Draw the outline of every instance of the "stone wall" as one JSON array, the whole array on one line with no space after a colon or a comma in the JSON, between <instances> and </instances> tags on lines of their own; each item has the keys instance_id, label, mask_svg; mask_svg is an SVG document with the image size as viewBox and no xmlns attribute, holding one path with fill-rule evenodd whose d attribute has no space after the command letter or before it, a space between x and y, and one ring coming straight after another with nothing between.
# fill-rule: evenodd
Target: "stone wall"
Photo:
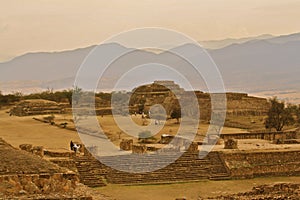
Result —
<instances>
[{"instance_id":1,"label":"stone wall","mask_svg":"<svg viewBox=\"0 0 300 200\"><path fill-rule=\"evenodd\" d=\"M280 151L279 150L275 151L251 152L225 152L220 154L222 158L225 162L227 166L230 171L233 178L248 178L264 176L279 176L300 175L300 151L294 150L295 151L289 150L291 151L284 150Z\"/></svg>"},{"instance_id":2,"label":"stone wall","mask_svg":"<svg viewBox=\"0 0 300 200\"><path fill-rule=\"evenodd\" d=\"M50 174L47 173L43 174L27 174L5 175L0 175L0 194L4 195L37 194L63 193L67 194L73 192L76 187L76 184L79 180L75 173L71 173L67 174L60 173Z\"/></svg>"},{"instance_id":3,"label":"stone wall","mask_svg":"<svg viewBox=\"0 0 300 200\"><path fill-rule=\"evenodd\" d=\"M62 168L42 158L44 150L41 146L33 147L29 144L20 145L20 148L24 150L24 152L13 147L0 138L0 199L7 199L14 196L23 195L39 194L43 195L52 193L63 194L68 194L73 192L76 187L76 185L79 181L77 174L66 168Z\"/></svg>"},{"instance_id":4,"label":"stone wall","mask_svg":"<svg viewBox=\"0 0 300 200\"><path fill-rule=\"evenodd\" d=\"M31 100L24 100L20 102L11 109L10 112L11 115L22 116L35 115L54 114L59 114L64 113L64 110L63 105L61 105L53 101L51 101L40 99L33 99Z\"/></svg>"},{"instance_id":5,"label":"stone wall","mask_svg":"<svg viewBox=\"0 0 300 200\"><path fill-rule=\"evenodd\" d=\"M232 139L261 139L273 141L274 140L279 140L292 139L296 139L296 132L294 131L288 131L286 132L260 132L242 133L237 133L223 134L222 133L221 138L225 140Z\"/></svg>"},{"instance_id":6,"label":"stone wall","mask_svg":"<svg viewBox=\"0 0 300 200\"><path fill-rule=\"evenodd\" d=\"M44 155L44 147L42 146L33 146L30 144L23 144L19 145L19 147L20 149L25 151L30 152L35 155L37 155L41 157L45 156Z\"/></svg>"}]
</instances>

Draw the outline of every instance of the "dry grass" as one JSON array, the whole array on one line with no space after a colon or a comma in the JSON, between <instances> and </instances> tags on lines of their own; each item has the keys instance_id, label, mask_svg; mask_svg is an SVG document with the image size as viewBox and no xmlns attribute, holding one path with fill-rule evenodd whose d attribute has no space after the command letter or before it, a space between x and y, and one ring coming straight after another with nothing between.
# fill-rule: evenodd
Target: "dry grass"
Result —
<instances>
[{"instance_id":1,"label":"dry grass","mask_svg":"<svg viewBox=\"0 0 300 200\"><path fill-rule=\"evenodd\" d=\"M197 200L199 195L205 198L214 196L223 195L234 194L234 193L250 191L252 187L264 184L270 184L279 182L283 182L300 183L300 177L269 177L267 178L260 178L241 180L212 181L203 181L191 183L168 184L162 185L139 185L131 186L113 185L109 185L105 187L97 189L102 193L106 195L110 196L114 199L119 200L151 200L155 199L160 200L173 200L179 197L185 197L189 200Z\"/></svg>"}]
</instances>

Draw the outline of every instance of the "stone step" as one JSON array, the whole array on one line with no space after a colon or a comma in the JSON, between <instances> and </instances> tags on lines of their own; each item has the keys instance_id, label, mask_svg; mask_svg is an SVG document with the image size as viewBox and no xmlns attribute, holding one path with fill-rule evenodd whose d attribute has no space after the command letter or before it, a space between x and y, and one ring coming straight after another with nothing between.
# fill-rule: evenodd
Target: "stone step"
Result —
<instances>
[{"instance_id":1,"label":"stone step","mask_svg":"<svg viewBox=\"0 0 300 200\"><path fill-rule=\"evenodd\" d=\"M74 159L83 184L89 185L100 184L99 179L103 182L101 178L96 177L106 177L107 182L117 184L152 183L163 182L175 182L187 180L192 181L202 179L211 179L213 180L230 178L224 165L217 153L213 153L208 155L205 159L199 159L197 154L185 154L174 162L169 165L168 160L158 159L151 155L148 156L147 159L143 158L143 162L138 160L139 156L119 156L102 158L107 165L114 165L117 161L120 168L126 171L135 168L143 170L147 170L150 164L157 163L157 166L165 165L167 167L148 173L144 173L134 174L116 170L109 167L92 157L77 156ZM163 155L167 158L172 158L172 155Z\"/></svg>"}]
</instances>

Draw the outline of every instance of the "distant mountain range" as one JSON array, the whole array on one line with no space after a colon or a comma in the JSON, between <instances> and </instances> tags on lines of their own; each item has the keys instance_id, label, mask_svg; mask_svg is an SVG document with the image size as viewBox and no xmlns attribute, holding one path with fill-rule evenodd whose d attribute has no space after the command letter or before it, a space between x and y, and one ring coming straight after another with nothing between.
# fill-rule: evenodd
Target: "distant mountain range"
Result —
<instances>
[{"instance_id":1,"label":"distant mountain range","mask_svg":"<svg viewBox=\"0 0 300 200\"><path fill-rule=\"evenodd\" d=\"M294 33L294 34L278 36L277 37L269 34L264 34L259 36L253 37L242 38L238 39L230 38L222 40L217 40L203 41L199 41L203 48L209 49L211 50L223 48L233 44L240 44L245 43L249 41L259 40L263 40L267 41L271 43L284 43L294 41L299 41L300 39L300 33Z\"/></svg>"},{"instance_id":2,"label":"distant mountain range","mask_svg":"<svg viewBox=\"0 0 300 200\"><path fill-rule=\"evenodd\" d=\"M254 38L232 39L217 41L201 42L219 68L223 78L226 88L230 91L240 91L262 95L273 95L281 96L290 101L300 103L300 33L290 34L292 35L278 36L264 35ZM30 53L17 57L10 61L4 63L0 63L0 90L4 92L21 91L25 93L39 91L49 88L58 89L62 89L71 88L74 83L74 79L81 64L89 53L95 46L68 51L48 53L49 52L37 53ZM105 90L105 85L109 86L111 82L121 76L122 70L117 69L125 69L127 65L133 64L131 60L133 55L114 63L114 69L106 73L110 74L102 86ZM159 54L159 59L164 63L180 68L188 67L187 63L165 52ZM135 50L135 54L138 54L141 59L134 64L144 61L153 61L157 55L148 51ZM137 71L135 79L142 81L145 79L145 73ZM192 73L187 71L185 75L190 78L192 82L197 83L198 79ZM176 48L180 49L192 48L192 45L188 44ZM127 48L117 44L112 44L116 48L121 50ZM124 89L132 89L129 83L124 82ZM163 79L164 77L157 73L158 79ZM199 89L204 88L203 84L199 84Z\"/></svg>"},{"instance_id":3,"label":"distant mountain range","mask_svg":"<svg viewBox=\"0 0 300 200\"><path fill-rule=\"evenodd\" d=\"M217 40L203 41L199 41L203 48L212 50L217 49L223 48L230 45L235 44L239 44L247 42L253 40L264 40L273 38L274 36L269 34L266 34L262 35L254 37L241 38L237 39L233 38L229 38L221 40Z\"/></svg>"}]
</instances>

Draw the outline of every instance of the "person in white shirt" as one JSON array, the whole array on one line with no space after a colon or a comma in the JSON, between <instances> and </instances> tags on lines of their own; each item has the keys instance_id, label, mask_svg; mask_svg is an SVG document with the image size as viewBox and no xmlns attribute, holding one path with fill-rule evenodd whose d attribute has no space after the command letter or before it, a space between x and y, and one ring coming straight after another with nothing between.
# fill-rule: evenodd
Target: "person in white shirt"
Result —
<instances>
[{"instance_id":1,"label":"person in white shirt","mask_svg":"<svg viewBox=\"0 0 300 200\"><path fill-rule=\"evenodd\" d=\"M80 145L74 143L73 148L74 152L77 153L80 147Z\"/></svg>"}]
</instances>

